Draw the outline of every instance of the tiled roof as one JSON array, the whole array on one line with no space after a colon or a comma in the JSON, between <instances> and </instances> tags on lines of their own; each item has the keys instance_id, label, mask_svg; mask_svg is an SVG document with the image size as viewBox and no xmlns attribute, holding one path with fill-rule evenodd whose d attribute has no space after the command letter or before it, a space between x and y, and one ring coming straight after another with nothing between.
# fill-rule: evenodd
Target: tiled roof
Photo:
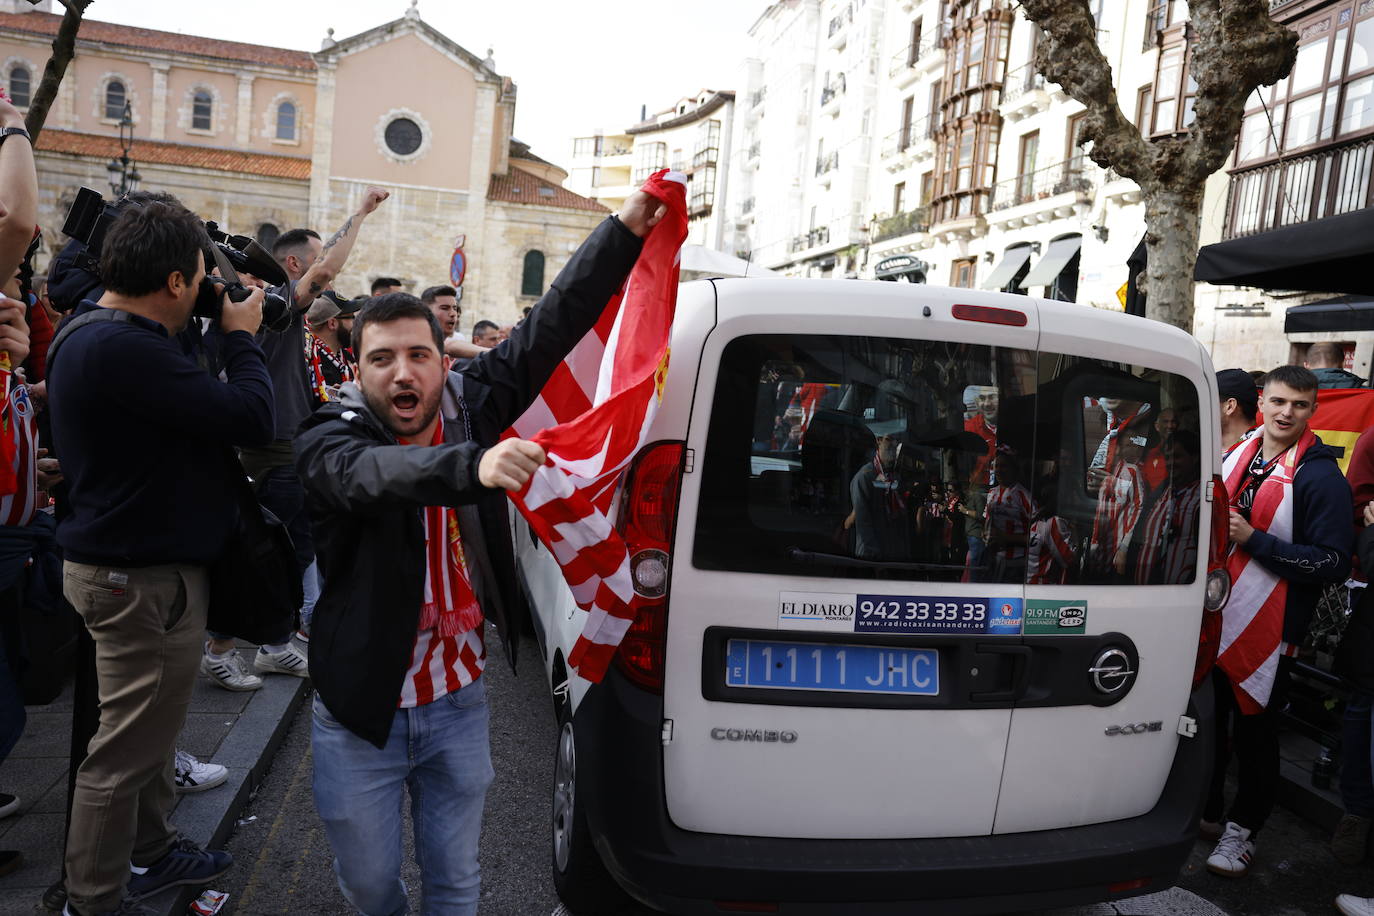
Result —
<instances>
[{"instance_id":1,"label":"tiled roof","mask_svg":"<svg viewBox=\"0 0 1374 916\"><path fill-rule=\"evenodd\" d=\"M270 177L308 181L311 173L310 158L266 154L138 139L134 144L130 156L138 163L174 165L208 170L245 173ZM117 137L67 131L44 127L37 142L38 151L90 156L106 159L117 157L122 153Z\"/></svg>"},{"instance_id":2,"label":"tiled roof","mask_svg":"<svg viewBox=\"0 0 1374 916\"><path fill-rule=\"evenodd\" d=\"M220 60L247 62L292 69L314 71L316 66L313 56L307 52L249 44L121 25L84 18L78 33L78 42L94 42L146 50L186 54ZM20 14L0 13L0 32L17 32L51 37L57 33L62 15L32 12ZM232 7L224 7L227 16Z\"/></svg>"},{"instance_id":3,"label":"tiled roof","mask_svg":"<svg viewBox=\"0 0 1374 916\"><path fill-rule=\"evenodd\" d=\"M557 208L598 212L610 212L606 207L594 200L577 194L522 170L513 164L507 175L493 175L489 184L487 199L495 201L517 203Z\"/></svg>"}]
</instances>

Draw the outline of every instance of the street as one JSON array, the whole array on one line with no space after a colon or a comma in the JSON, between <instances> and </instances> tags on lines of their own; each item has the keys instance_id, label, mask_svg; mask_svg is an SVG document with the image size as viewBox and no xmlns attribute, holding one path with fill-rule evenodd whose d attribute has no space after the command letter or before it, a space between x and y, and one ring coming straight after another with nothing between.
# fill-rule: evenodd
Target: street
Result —
<instances>
[{"instance_id":1,"label":"street","mask_svg":"<svg viewBox=\"0 0 1374 916\"><path fill-rule=\"evenodd\" d=\"M552 913L558 906L549 873L549 787L555 734L549 702L532 641L523 646L519 677L513 677L491 637L487 672L492 715L492 753L497 776L488 797L482 842L483 916L523 916ZM243 814L228 847L237 863L219 888L232 894L222 916L293 913L335 916L348 910L333 878L331 855L311 797L310 716L308 704L302 708L263 785ZM1317 916L1334 912L1331 902L1337 892L1374 893L1374 872L1367 865L1355 868L1338 865L1326 849L1326 836L1317 828L1279 807L1267 827L1250 877L1230 881L1207 873L1203 865L1211 844L1198 842L1180 881L1181 889L1211 902L1233 916ZM1072 911L1083 914L1119 914L1188 913L1186 893L1177 892L1163 909L1157 897ZM413 908L419 904L418 874L408 836L405 876Z\"/></svg>"}]
</instances>

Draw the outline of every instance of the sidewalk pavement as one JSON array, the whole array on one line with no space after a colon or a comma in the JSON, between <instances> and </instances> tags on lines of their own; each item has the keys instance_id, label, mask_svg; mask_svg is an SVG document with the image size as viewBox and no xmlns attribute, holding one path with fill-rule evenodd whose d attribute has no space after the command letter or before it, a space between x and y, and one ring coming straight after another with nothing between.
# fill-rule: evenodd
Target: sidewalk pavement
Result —
<instances>
[{"instance_id":1,"label":"sidewalk pavement","mask_svg":"<svg viewBox=\"0 0 1374 916\"><path fill-rule=\"evenodd\" d=\"M220 846L226 841L241 810L256 788L309 690L309 679L283 675L266 675L261 689L248 692L231 692L215 686L200 674L178 746L205 761L217 762L228 769L228 781L217 788L179 797L172 819L183 833L205 846ZM61 876L72 709L72 684L51 705L29 707L27 727L16 748L0 766L0 790L20 796L20 813L0 820L0 848L22 850L25 862L19 870L0 879L0 916L30 916L50 913L42 904L43 892ZM173 888L143 903L161 914L184 914L200 888Z\"/></svg>"}]
</instances>

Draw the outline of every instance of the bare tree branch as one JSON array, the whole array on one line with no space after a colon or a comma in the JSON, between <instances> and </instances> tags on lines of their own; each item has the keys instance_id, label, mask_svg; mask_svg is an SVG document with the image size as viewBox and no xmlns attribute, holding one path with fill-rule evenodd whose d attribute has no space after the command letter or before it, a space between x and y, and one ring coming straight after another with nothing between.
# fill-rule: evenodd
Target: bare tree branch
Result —
<instances>
[{"instance_id":1,"label":"bare tree branch","mask_svg":"<svg viewBox=\"0 0 1374 916\"><path fill-rule=\"evenodd\" d=\"M93 0L60 0L66 10L57 33L52 42L52 53L45 66L43 77L32 98L25 124L35 144L44 125L52 103L55 99L66 70L74 55L75 41L84 13Z\"/></svg>"},{"instance_id":2,"label":"bare tree branch","mask_svg":"<svg viewBox=\"0 0 1374 916\"><path fill-rule=\"evenodd\" d=\"M1201 182L1225 163L1239 133L1246 101L1257 86L1274 84L1288 74L1296 60L1297 34L1272 20L1266 0L1195 0L1190 4L1192 53L1191 74L1198 84L1194 103L1195 119L1190 128L1186 167L1187 180Z\"/></svg>"}]
</instances>

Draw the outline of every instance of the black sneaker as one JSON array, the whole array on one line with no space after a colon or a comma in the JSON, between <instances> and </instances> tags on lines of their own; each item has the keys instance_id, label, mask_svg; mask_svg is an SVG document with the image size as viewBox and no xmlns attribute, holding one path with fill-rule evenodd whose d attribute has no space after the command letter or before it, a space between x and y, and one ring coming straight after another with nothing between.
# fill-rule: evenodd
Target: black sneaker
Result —
<instances>
[{"instance_id":1,"label":"black sneaker","mask_svg":"<svg viewBox=\"0 0 1374 916\"><path fill-rule=\"evenodd\" d=\"M20 801L18 797L12 794L0 792L0 817L6 817L18 812L20 805Z\"/></svg>"},{"instance_id":2,"label":"black sneaker","mask_svg":"<svg viewBox=\"0 0 1374 916\"><path fill-rule=\"evenodd\" d=\"M154 911L140 905L130 898L126 897L116 909L94 914L90 916L156 916ZM62 908L62 916L85 916L80 914L68 903Z\"/></svg>"},{"instance_id":3,"label":"black sneaker","mask_svg":"<svg viewBox=\"0 0 1374 916\"><path fill-rule=\"evenodd\" d=\"M141 900L170 886L205 884L223 875L232 865L232 857L228 852L221 850L204 850L190 838L181 837L168 853L160 860L140 873L132 873L127 888L127 896L134 901Z\"/></svg>"}]
</instances>

